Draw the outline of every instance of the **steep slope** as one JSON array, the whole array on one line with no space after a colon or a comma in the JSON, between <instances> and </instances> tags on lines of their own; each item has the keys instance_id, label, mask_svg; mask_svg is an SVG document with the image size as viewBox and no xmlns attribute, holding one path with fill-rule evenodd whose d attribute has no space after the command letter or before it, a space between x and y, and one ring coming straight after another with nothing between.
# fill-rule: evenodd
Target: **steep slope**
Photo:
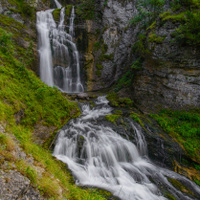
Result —
<instances>
[{"instance_id":1,"label":"steep slope","mask_svg":"<svg viewBox=\"0 0 200 200\"><path fill-rule=\"evenodd\" d=\"M80 114L77 103L70 101L64 97L58 89L49 87L42 82L31 69L38 70L37 44L36 33L36 9L43 9L46 7L43 1L36 1L11 0L9 1L1 1L0 6L0 102L0 180L1 184L0 193L0 199L82 199L94 198L99 199L105 199L96 190L90 189L81 189L75 186L73 179L64 165L52 157L49 147L50 143L55 136L57 130L62 126L70 119Z\"/></svg>"}]
</instances>

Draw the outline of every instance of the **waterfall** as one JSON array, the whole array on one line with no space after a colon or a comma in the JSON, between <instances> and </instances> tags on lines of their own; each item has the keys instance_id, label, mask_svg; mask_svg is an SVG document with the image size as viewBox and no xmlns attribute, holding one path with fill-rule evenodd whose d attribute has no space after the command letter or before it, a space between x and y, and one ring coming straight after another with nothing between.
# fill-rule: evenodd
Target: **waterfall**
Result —
<instances>
[{"instance_id":1,"label":"waterfall","mask_svg":"<svg viewBox=\"0 0 200 200\"><path fill-rule=\"evenodd\" d=\"M112 109L108 104L108 102L105 97L99 97L96 102L96 106L91 110L88 104L81 104L82 114L79 118L71 120L61 131L57 140L53 155L58 159L67 164L77 181L77 185L92 186L102 188L111 192L116 196L123 200L167 200L161 193L156 184L164 186L168 189L169 193L173 195L178 200L192 200L187 195L179 191L168 181L167 177L179 180L188 184L200 195L200 188L184 177L176 173L166 169L158 167L149 160L147 154L147 147L144 135L141 132L129 118L128 121L132 129L132 133L134 136L137 144L135 144L123 138L111 128L98 123L98 120L101 120L103 116L111 114Z\"/></svg>"},{"instance_id":2,"label":"waterfall","mask_svg":"<svg viewBox=\"0 0 200 200\"><path fill-rule=\"evenodd\" d=\"M60 15L59 25L57 25L53 17L53 9L51 10L37 12L37 19L38 43L38 50L40 58L40 77L43 82L50 86L54 86L58 87L61 91L71 93L79 93L84 91L80 76L80 64L79 53L77 49L76 43L74 41L74 28L75 10L73 5L70 18L69 33L67 33L65 22L65 7L62 8L61 4L56 0L55 1L57 8L61 8Z\"/></svg>"}]
</instances>

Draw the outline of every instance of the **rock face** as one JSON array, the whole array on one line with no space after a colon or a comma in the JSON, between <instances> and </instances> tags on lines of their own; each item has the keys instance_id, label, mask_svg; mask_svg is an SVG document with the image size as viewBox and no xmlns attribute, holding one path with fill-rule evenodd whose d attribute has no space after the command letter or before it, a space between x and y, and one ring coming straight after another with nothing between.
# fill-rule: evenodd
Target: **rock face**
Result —
<instances>
[{"instance_id":1,"label":"rock face","mask_svg":"<svg viewBox=\"0 0 200 200\"><path fill-rule=\"evenodd\" d=\"M148 42L148 47L150 50L150 55L146 57L143 66L143 70L138 73L135 79L133 84L134 90L134 96L137 101L141 104L148 107L163 107L163 106L175 108L184 108L190 106L200 107L200 103L199 101L200 95L199 88L200 90L200 50L194 47L182 47L177 44L172 42L172 38L171 33L174 32L177 27L177 25L169 21L165 23L165 26L159 27L154 30L157 36L162 37L164 36L165 38L161 44L153 42L153 43Z\"/></svg>"},{"instance_id":2,"label":"rock face","mask_svg":"<svg viewBox=\"0 0 200 200\"><path fill-rule=\"evenodd\" d=\"M0 170L0 181L1 185L0 190L0 199L3 200L10 200L19 199L24 200L28 199L37 200L42 199L38 191L35 190L30 184L30 180L22 175L20 173L13 170L9 170L8 172L4 172L3 170Z\"/></svg>"},{"instance_id":3,"label":"rock face","mask_svg":"<svg viewBox=\"0 0 200 200\"><path fill-rule=\"evenodd\" d=\"M134 1L121 2L116 0L109 0L107 1L98 1L96 5L96 11L100 16L93 20L87 20L85 24L88 34L88 47L85 53L85 56L87 68L87 82L88 90L97 90L108 87L115 82L119 78L123 71L126 66L130 65L130 63L133 59L130 55L133 39L133 35L132 30L128 28L129 22L134 14L136 10L134 9L135 3Z\"/></svg>"},{"instance_id":4,"label":"rock face","mask_svg":"<svg viewBox=\"0 0 200 200\"><path fill-rule=\"evenodd\" d=\"M162 107L183 108L190 106L199 106L199 99L200 95L199 91L200 59L200 54L199 49L192 47L183 47L173 41L172 34L180 24L171 20L159 22L158 20L157 24L146 32L145 47L150 53L143 55L143 64L142 69L138 72L133 72L135 75L132 86L132 95L137 103L146 108L158 108ZM126 1L114 0L102 1L96 1L96 10L98 17L88 20L82 21L83 28L85 32L84 43L82 40L82 46L86 46L82 50L82 63L84 63L86 74L86 78L87 90L97 90L109 87L119 79L138 57L138 53L133 51L133 47L138 40L138 35L140 31L139 25L131 26L129 22L133 17L137 15L138 11L136 7L137 1L132 0ZM162 39L162 42L154 41L150 41L148 38L153 34ZM166 4L165 9L168 8ZM81 41L79 33L79 39Z\"/></svg>"}]
</instances>

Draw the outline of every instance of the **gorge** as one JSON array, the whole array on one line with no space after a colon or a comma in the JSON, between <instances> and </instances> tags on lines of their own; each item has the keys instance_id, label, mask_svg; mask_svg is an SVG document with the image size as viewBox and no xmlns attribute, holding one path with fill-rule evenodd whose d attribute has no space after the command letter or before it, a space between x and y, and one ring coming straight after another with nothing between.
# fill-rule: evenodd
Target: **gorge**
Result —
<instances>
[{"instance_id":1,"label":"gorge","mask_svg":"<svg viewBox=\"0 0 200 200\"><path fill-rule=\"evenodd\" d=\"M0 199L96 199L148 200L152 199L187 200L200 198L200 180L199 127L200 123L199 104L199 47L200 41L198 36L200 24L199 15L200 2L195 0L180 1L150 0L79 0L49 0L1 0L0 5L0 179L1 184L0 193Z\"/></svg>"}]
</instances>

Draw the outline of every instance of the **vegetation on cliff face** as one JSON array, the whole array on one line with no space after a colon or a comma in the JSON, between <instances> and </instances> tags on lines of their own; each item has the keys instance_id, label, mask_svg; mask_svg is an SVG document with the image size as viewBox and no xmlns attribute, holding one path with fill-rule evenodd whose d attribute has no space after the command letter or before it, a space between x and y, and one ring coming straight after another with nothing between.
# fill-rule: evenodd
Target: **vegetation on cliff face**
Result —
<instances>
[{"instance_id":1,"label":"vegetation on cliff face","mask_svg":"<svg viewBox=\"0 0 200 200\"><path fill-rule=\"evenodd\" d=\"M177 111L167 110L163 110L158 114L151 114L150 116L154 118L164 130L168 133L174 138L181 144L182 144L186 151L192 159L200 164L200 151L199 153L200 145L200 126L199 128L200 122L200 118L199 109L194 109L196 110L187 110ZM200 167L194 166L198 169Z\"/></svg>"}]
</instances>

